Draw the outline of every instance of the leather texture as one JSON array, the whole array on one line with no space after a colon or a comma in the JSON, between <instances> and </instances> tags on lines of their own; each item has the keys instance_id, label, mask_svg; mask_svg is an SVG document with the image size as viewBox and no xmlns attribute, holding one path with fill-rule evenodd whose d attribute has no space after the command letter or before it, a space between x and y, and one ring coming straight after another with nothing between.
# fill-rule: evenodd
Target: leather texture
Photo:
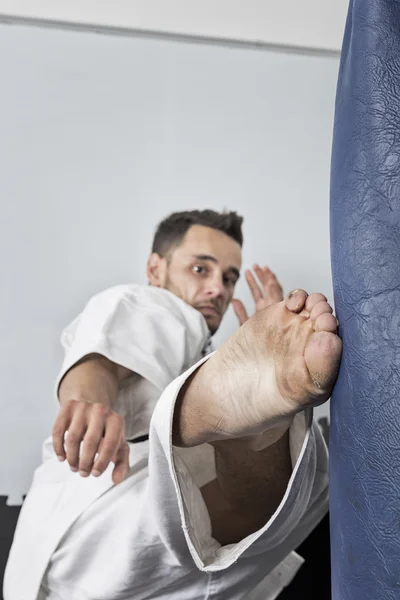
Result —
<instances>
[{"instance_id":1,"label":"leather texture","mask_svg":"<svg viewBox=\"0 0 400 600\"><path fill-rule=\"evenodd\" d=\"M344 39L337 94L331 176L331 235L332 267L336 309L344 345L344 353L338 381L332 398L330 487L331 501L332 600L400 600L400 592L400 3L395 0L352 0L350 4Z\"/></svg>"}]
</instances>

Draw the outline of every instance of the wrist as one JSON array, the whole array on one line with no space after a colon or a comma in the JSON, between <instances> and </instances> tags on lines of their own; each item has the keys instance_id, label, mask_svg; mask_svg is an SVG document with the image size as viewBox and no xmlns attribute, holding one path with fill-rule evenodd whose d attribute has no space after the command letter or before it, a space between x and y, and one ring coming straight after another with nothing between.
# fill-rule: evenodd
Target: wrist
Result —
<instances>
[{"instance_id":1,"label":"wrist","mask_svg":"<svg viewBox=\"0 0 400 600\"><path fill-rule=\"evenodd\" d=\"M113 408L113 402L108 393L104 389L86 389L79 386L67 386L60 387L58 397L60 405L63 406L71 400L92 404L99 403L111 409Z\"/></svg>"},{"instance_id":2,"label":"wrist","mask_svg":"<svg viewBox=\"0 0 400 600\"><path fill-rule=\"evenodd\" d=\"M108 408L112 409L117 397L118 389L118 380L116 375L103 360L99 360L96 358L91 358L80 362L73 366L66 374L61 381L58 392L58 396L61 406L72 400L85 402L91 404L96 403L100 403Z\"/></svg>"}]
</instances>

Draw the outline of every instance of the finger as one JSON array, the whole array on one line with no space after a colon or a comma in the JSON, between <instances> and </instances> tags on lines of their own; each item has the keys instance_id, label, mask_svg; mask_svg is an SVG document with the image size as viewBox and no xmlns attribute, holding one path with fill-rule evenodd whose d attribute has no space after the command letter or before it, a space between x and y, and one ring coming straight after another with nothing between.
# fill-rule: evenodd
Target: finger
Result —
<instances>
[{"instance_id":1,"label":"finger","mask_svg":"<svg viewBox=\"0 0 400 600\"><path fill-rule=\"evenodd\" d=\"M262 284L265 285L271 283L280 285L279 284L276 275L272 272L270 268L266 266L262 267L261 268L258 264L254 264L253 269Z\"/></svg>"},{"instance_id":2,"label":"finger","mask_svg":"<svg viewBox=\"0 0 400 600\"><path fill-rule=\"evenodd\" d=\"M71 421L72 406L69 402L68 404L61 408L60 412L54 424L52 432L53 444L54 449L56 454L60 461L64 461L66 458L66 454L64 446L65 435L70 425Z\"/></svg>"},{"instance_id":3,"label":"finger","mask_svg":"<svg viewBox=\"0 0 400 600\"><path fill-rule=\"evenodd\" d=\"M275 274L270 271L269 272L269 273L265 275L265 285L269 287L273 287L282 290L282 287Z\"/></svg>"},{"instance_id":4,"label":"finger","mask_svg":"<svg viewBox=\"0 0 400 600\"><path fill-rule=\"evenodd\" d=\"M239 321L240 325L241 325L249 319L248 315L244 305L241 301L237 299L233 299L232 302L233 309Z\"/></svg>"},{"instance_id":5,"label":"finger","mask_svg":"<svg viewBox=\"0 0 400 600\"><path fill-rule=\"evenodd\" d=\"M129 472L129 446L124 439L119 448L115 457L115 466L112 475L112 479L115 484L119 483L125 479Z\"/></svg>"},{"instance_id":6,"label":"finger","mask_svg":"<svg viewBox=\"0 0 400 600\"><path fill-rule=\"evenodd\" d=\"M253 267L256 274L262 284L264 292L264 297L268 305L280 302L283 300L283 290L275 274L266 266L262 267L261 269L259 265L254 265Z\"/></svg>"},{"instance_id":7,"label":"finger","mask_svg":"<svg viewBox=\"0 0 400 600\"><path fill-rule=\"evenodd\" d=\"M254 264L253 269L258 278L263 285L264 287L272 278L272 282L276 280L276 276L274 274L269 268L265 266L261 268L258 264Z\"/></svg>"},{"instance_id":8,"label":"finger","mask_svg":"<svg viewBox=\"0 0 400 600\"><path fill-rule=\"evenodd\" d=\"M277 281L276 284L270 284L265 287L265 291L266 297L267 298L269 299L269 303L273 303L271 304L282 302L284 298L283 291L283 289Z\"/></svg>"},{"instance_id":9,"label":"finger","mask_svg":"<svg viewBox=\"0 0 400 600\"><path fill-rule=\"evenodd\" d=\"M264 287L265 293L266 298L268 299L270 303L278 303L284 300L283 289L282 287L276 278L273 278L266 283Z\"/></svg>"},{"instance_id":10,"label":"finger","mask_svg":"<svg viewBox=\"0 0 400 600\"><path fill-rule=\"evenodd\" d=\"M281 289L281 286L276 275L267 267L263 267L262 272L263 270L264 277L266 281L269 285L279 286Z\"/></svg>"},{"instance_id":11,"label":"finger","mask_svg":"<svg viewBox=\"0 0 400 600\"><path fill-rule=\"evenodd\" d=\"M246 274L245 272L247 282L251 291L254 301L257 302L262 299L263 299L263 295L261 290L254 277L250 270L246 270Z\"/></svg>"},{"instance_id":12,"label":"finger","mask_svg":"<svg viewBox=\"0 0 400 600\"><path fill-rule=\"evenodd\" d=\"M256 264L253 264L253 269L254 271L261 283L264 283L265 278L268 276L268 272L264 270L268 268L266 267L261 268L260 265Z\"/></svg>"},{"instance_id":13,"label":"finger","mask_svg":"<svg viewBox=\"0 0 400 600\"><path fill-rule=\"evenodd\" d=\"M79 462L79 474L84 477L88 477L92 469L96 454L99 452L100 446L105 430L107 420L110 414L110 409L99 403L95 403L90 406L90 413L89 420L86 432L84 436L83 443L81 450Z\"/></svg>"},{"instance_id":14,"label":"finger","mask_svg":"<svg viewBox=\"0 0 400 600\"><path fill-rule=\"evenodd\" d=\"M80 448L87 428L87 419L88 421L87 410L88 404L77 402L67 434L65 443L66 457L72 471L78 471L79 463Z\"/></svg>"},{"instance_id":15,"label":"finger","mask_svg":"<svg viewBox=\"0 0 400 600\"><path fill-rule=\"evenodd\" d=\"M106 469L115 456L122 441L122 435L124 432L124 422L123 417L115 413L112 413L107 420L104 437L101 442L98 456L93 466L92 473L95 477L101 475Z\"/></svg>"}]
</instances>

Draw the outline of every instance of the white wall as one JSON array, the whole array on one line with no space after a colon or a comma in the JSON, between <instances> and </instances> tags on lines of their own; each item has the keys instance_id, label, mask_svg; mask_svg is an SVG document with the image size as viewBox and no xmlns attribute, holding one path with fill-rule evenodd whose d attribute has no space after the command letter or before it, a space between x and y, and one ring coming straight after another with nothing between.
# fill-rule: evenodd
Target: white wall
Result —
<instances>
[{"instance_id":1,"label":"white wall","mask_svg":"<svg viewBox=\"0 0 400 600\"><path fill-rule=\"evenodd\" d=\"M36 2L29 0L0 0L0 14L59 21L179 34L282 45L333 50L340 50L348 0L232 0L112 0L43 0Z\"/></svg>"},{"instance_id":2,"label":"white wall","mask_svg":"<svg viewBox=\"0 0 400 600\"><path fill-rule=\"evenodd\" d=\"M41 441L50 434L56 411L53 383L61 363L60 332L94 293L116 283L145 282L145 263L156 223L171 211L194 208L236 209L245 215L244 267L258 261L276 270L286 290L298 287L326 292L332 300L329 252L328 198L331 134L338 59L133 37L98 35L92 33L0 25L0 131L1 197L0 242L2 293L0 297L1 332L0 353L1 406L0 435L0 492L17 502L29 486L33 469L39 464ZM230 310L216 341L221 341L238 327ZM243 280L236 291L251 310L252 302Z\"/></svg>"}]
</instances>

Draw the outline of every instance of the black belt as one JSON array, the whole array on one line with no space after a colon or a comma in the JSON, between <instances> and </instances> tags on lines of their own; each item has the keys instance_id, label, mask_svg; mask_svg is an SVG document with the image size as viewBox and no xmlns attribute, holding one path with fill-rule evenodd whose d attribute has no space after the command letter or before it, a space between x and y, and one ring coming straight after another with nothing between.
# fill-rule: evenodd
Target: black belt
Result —
<instances>
[{"instance_id":1,"label":"black belt","mask_svg":"<svg viewBox=\"0 0 400 600\"><path fill-rule=\"evenodd\" d=\"M139 443L144 442L149 440L149 435L145 434L147 435L145 435L130 439L127 440L128 443Z\"/></svg>"}]
</instances>

